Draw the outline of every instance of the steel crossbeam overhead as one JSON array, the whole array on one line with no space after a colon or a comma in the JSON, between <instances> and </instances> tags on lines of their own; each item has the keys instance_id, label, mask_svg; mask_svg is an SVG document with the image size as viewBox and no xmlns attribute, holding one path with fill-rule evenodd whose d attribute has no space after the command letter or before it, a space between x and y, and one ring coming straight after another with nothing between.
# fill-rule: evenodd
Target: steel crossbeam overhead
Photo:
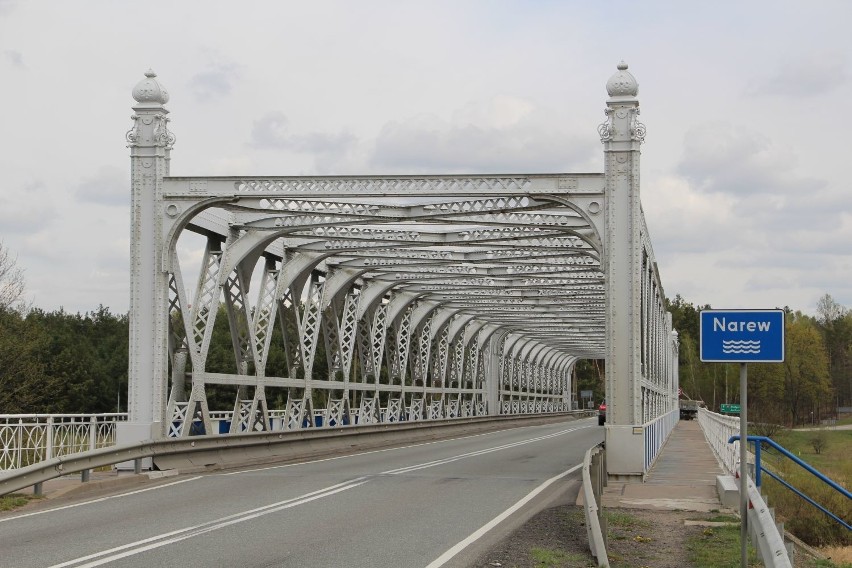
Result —
<instances>
[{"instance_id":1,"label":"steel crossbeam overhead","mask_svg":"<svg viewBox=\"0 0 852 568\"><path fill-rule=\"evenodd\" d=\"M119 429L119 440L211 433L211 388L220 400L230 387L231 433L524 412L552 412L570 409L576 404L572 370L580 358L605 359L611 423L607 430L616 446L633 443L635 428L672 411L676 398L676 345L639 199L639 148L646 130L637 120L636 82L623 64L608 83L607 121L598 128L605 154L605 173L391 176L169 177L169 165L174 141L165 104L169 96L152 71L134 89L134 123L126 138L131 151L132 209L130 420ZM177 254L179 239L189 231L207 239L200 272L188 275ZM234 359L228 364L210 358L218 327L228 329ZM626 475L645 472L631 456L614 467ZM273 392L283 418L271 420Z\"/></svg>"}]
</instances>

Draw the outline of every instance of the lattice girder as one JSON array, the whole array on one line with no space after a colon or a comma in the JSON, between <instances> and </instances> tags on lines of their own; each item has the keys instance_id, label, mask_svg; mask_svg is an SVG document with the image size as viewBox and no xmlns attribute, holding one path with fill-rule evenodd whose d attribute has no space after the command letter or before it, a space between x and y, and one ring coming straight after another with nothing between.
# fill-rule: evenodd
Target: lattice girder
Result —
<instances>
[{"instance_id":1,"label":"lattice girder","mask_svg":"<svg viewBox=\"0 0 852 568\"><path fill-rule=\"evenodd\" d=\"M222 256L221 243L218 239L208 238L202 261L202 268L199 274L195 295L192 302L187 302L180 298L180 306L186 306L191 305L190 314L184 314L184 320L187 331L186 335L194 371L203 371L218 306L221 282L219 266ZM182 282L180 267L176 267L174 276L179 287L179 299Z\"/></svg>"},{"instance_id":2,"label":"lattice girder","mask_svg":"<svg viewBox=\"0 0 852 568\"><path fill-rule=\"evenodd\" d=\"M251 333L253 337L254 350L256 361L256 375L264 376L277 311L276 307L279 293L278 279L280 272L274 259L267 257L258 293L258 298L252 321Z\"/></svg>"},{"instance_id":3,"label":"lattice girder","mask_svg":"<svg viewBox=\"0 0 852 568\"><path fill-rule=\"evenodd\" d=\"M410 349L412 339L411 314L417 305L410 305L403 313L395 325L396 329L396 340L395 364L398 375L395 379L399 381L404 393L405 389L407 374Z\"/></svg>"},{"instance_id":4,"label":"lattice girder","mask_svg":"<svg viewBox=\"0 0 852 568\"><path fill-rule=\"evenodd\" d=\"M238 269L229 275L223 287L226 311L229 322L229 326L236 363L237 373L242 374L247 374L247 366L249 362L254 363L256 369L257 354L253 339L250 311L246 294L248 287L243 270Z\"/></svg>"},{"instance_id":5,"label":"lattice girder","mask_svg":"<svg viewBox=\"0 0 852 568\"><path fill-rule=\"evenodd\" d=\"M325 309L322 319L322 327L329 377L332 381L338 372L342 372L342 359L340 339L340 330L339 307L336 302L332 302L332 304Z\"/></svg>"},{"instance_id":6,"label":"lattice girder","mask_svg":"<svg viewBox=\"0 0 852 568\"><path fill-rule=\"evenodd\" d=\"M301 354L304 374L306 381L311 378L316 350L318 343L322 317L322 313L320 309L323 283L315 272L311 277L308 285L306 297L303 301L302 308L298 313L299 317L298 323Z\"/></svg>"}]
</instances>

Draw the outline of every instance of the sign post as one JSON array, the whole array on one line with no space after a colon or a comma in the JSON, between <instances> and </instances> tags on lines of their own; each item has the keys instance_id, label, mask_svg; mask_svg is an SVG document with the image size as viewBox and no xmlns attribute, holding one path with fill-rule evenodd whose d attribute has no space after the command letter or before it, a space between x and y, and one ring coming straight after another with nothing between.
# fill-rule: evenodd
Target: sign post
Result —
<instances>
[{"instance_id":1,"label":"sign post","mask_svg":"<svg viewBox=\"0 0 852 568\"><path fill-rule=\"evenodd\" d=\"M785 326L783 310L702 310L700 314L700 361L705 362L740 362L740 482L741 550L741 567L747 568L747 534L748 529L747 516L748 511L747 480L748 473L747 458L747 362L779 363L784 361L784 336Z\"/></svg>"}]
</instances>

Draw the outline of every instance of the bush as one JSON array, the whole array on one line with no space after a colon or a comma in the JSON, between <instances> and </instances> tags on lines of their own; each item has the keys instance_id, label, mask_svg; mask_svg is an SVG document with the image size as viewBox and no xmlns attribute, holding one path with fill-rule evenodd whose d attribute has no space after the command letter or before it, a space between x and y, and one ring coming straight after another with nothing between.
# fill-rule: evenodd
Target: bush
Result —
<instances>
[{"instance_id":1,"label":"bush","mask_svg":"<svg viewBox=\"0 0 852 568\"><path fill-rule=\"evenodd\" d=\"M816 454L821 454L823 450L827 448L828 442L828 438L824 430L819 430L814 432L809 441Z\"/></svg>"},{"instance_id":2,"label":"bush","mask_svg":"<svg viewBox=\"0 0 852 568\"><path fill-rule=\"evenodd\" d=\"M852 546L852 534L839 523L770 477L764 476L763 490L769 495L769 501L775 505L779 520L784 521L786 529L811 546ZM821 505L841 519L852 519L852 504L846 497L806 471L796 464L787 461L780 463L776 471L785 481ZM842 486L849 481L829 472L824 473Z\"/></svg>"}]
</instances>

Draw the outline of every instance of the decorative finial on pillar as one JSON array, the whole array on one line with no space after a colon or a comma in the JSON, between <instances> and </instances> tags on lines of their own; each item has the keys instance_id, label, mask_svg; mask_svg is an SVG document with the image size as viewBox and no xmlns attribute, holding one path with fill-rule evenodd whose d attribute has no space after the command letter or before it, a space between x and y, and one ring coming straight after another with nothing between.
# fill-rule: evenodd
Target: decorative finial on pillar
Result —
<instances>
[{"instance_id":1,"label":"decorative finial on pillar","mask_svg":"<svg viewBox=\"0 0 852 568\"><path fill-rule=\"evenodd\" d=\"M142 80L133 88L132 95L137 103L133 108L135 112L131 117L135 125L126 134L126 139L129 147L150 146L171 149L175 141L175 137L168 129L168 111L163 105L169 101L169 93L158 80L155 72L149 68Z\"/></svg>"},{"instance_id":2,"label":"decorative finial on pillar","mask_svg":"<svg viewBox=\"0 0 852 568\"><path fill-rule=\"evenodd\" d=\"M636 118L639 113L639 103L636 97L638 93L638 83L635 78L628 70L628 65L622 60L617 66L617 72L606 82L606 88L610 97L607 103L606 115L608 119L598 127L598 132L603 143L621 142L635 142L641 144L644 140L646 129Z\"/></svg>"},{"instance_id":3,"label":"decorative finial on pillar","mask_svg":"<svg viewBox=\"0 0 852 568\"><path fill-rule=\"evenodd\" d=\"M145 104L162 105L168 102L169 98L168 91L158 82L156 73L151 69L144 73L146 78L140 81L134 88L132 92L133 98L139 103Z\"/></svg>"},{"instance_id":4,"label":"decorative finial on pillar","mask_svg":"<svg viewBox=\"0 0 852 568\"><path fill-rule=\"evenodd\" d=\"M617 67L618 71L608 80L606 86L608 94L612 97L635 97L638 93L638 84L634 76L628 70L628 65L622 60Z\"/></svg>"}]
</instances>

